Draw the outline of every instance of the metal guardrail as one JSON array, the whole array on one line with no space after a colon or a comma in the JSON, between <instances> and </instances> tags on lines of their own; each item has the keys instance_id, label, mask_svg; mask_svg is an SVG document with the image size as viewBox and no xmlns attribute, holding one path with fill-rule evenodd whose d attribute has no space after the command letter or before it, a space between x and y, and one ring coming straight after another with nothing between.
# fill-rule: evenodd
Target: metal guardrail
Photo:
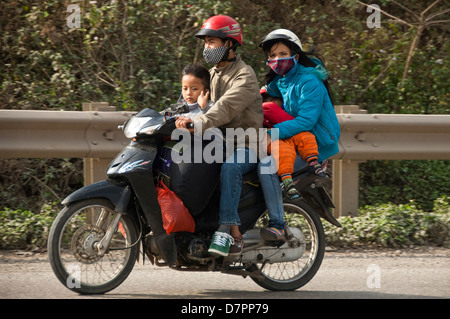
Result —
<instances>
[{"instance_id":1,"label":"metal guardrail","mask_svg":"<svg viewBox=\"0 0 450 319\"><path fill-rule=\"evenodd\" d=\"M129 141L117 127L128 119L132 113L128 112L104 112L94 111L88 112L66 111L42 111L0 110L0 158L113 158Z\"/></svg>"},{"instance_id":2,"label":"metal guardrail","mask_svg":"<svg viewBox=\"0 0 450 319\"><path fill-rule=\"evenodd\" d=\"M338 114L341 129L340 152L332 158L339 159L362 160L373 160L377 159L388 160L405 160L450 159L450 115L429 115L387 114Z\"/></svg>"},{"instance_id":3,"label":"metal guardrail","mask_svg":"<svg viewBox=\"0 0 450 319\"><path fill-rule=\"evenodd\" d=\"M333 199L336 205L334 212L335 217L358 214L358 164L362 161L379 159L388 160L427 160L431 159L444 160L450 159L450 115L409 115L387 114L366 114L356 106L336 106L338 119L341 126L341 137L339 143L340 152L333 157ZM90 111L79 112L73 111L39 111L17 110L0 110L0 158L85 158L85 182L89 184L104 177L106 165L130 142L116 126L123 124L133 114L132 112ZM104 103L87 103L82 109L113 109Z\"/></svg>"},{"instance_id":4,"label":"metal guardrail","mask_svg":"<svg viewBox=\"0 0 450 319\"><path fill-rule=\"evenodd\" d=\"M124 123L133 113L129 112L108 112L92 111L88 112L66 111L52 111L0 110L0 158L62 158L66 157L89 158L113 158L129 141L116 126ZM450 159L450 115L408 115L386 114L337 114L341 127L340 152L332 159L347 160L365 160L384 159L388 160L411 159Z\"/></svg>"}]
</instances>

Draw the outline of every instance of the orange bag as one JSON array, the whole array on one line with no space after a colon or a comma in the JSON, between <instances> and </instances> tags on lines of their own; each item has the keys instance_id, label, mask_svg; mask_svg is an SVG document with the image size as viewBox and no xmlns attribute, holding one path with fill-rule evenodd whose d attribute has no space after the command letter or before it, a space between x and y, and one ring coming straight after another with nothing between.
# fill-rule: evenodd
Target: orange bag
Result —
<instances>
[{"instance_id":1,"label":"orange bag","mask_svg":"<svg viewBox=\"0 0 450 319\"><path fill-rule=\"evenodd\" d=\"M175 232L189 232L193 233L195 230L195 222L192 216L179 197L173 192L161 181L160 181L156 187L157 197L161 210L164 230L165 229L168 235Z\"/></svg>"}]
</instances>

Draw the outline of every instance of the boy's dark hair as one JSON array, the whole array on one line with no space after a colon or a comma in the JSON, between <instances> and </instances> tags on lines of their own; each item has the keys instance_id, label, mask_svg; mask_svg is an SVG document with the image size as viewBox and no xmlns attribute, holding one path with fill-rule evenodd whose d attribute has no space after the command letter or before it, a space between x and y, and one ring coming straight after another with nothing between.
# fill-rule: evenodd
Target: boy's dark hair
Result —
<instances>
[{"instance_id":1,"label":"boy's dark hair","mask_svg":"<svg viewBox=\"0 0 450 319\"><path fill-rule=\"evenodd\" d=\"M182 76L187 75L192 75L200 79L206 90L210 90L210 75L209 71L205 68L199 65L195 64L189 64L184 68L182 72Z\"/></svg>"}]
</instances>

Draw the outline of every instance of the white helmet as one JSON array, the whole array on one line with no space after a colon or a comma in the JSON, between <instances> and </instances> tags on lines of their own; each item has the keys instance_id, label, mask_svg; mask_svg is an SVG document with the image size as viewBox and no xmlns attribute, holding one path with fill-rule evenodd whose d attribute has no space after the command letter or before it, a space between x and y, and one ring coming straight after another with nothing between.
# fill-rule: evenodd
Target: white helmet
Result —
<instances>
[{"instance_id":1,"label":"white helmet","mask_svg":"<svg viewBox=\"0 0 450 319\"><path fill-rule=\"evenodd\" d=\"M263 47L264 44L269 41L278 39L281 40L283 39L288 41L291 42L297 46L303 51L301 42L297 35L291 31L286 29L276 29L268 34L265 38L258 46Z\"/></svg>"}]
</instances>

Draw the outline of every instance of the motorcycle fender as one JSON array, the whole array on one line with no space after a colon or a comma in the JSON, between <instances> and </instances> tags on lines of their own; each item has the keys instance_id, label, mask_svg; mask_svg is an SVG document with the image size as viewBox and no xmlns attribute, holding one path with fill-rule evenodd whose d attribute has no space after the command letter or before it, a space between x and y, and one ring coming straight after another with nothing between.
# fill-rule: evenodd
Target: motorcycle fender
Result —
<instances>
[{"instance_id":1,"label":"motorcycle fender","mask_svg":"<svg viewBox=\"0 0 450 319\"><path fill-rule=\"evenodd\" d=\"M325 196L329 196L325 189L317 186L317 188L304 193L302 191L302 195L309 204L313 206L313 207L318 213L320 217L334 225L338 227L343 227L332 214L330 211L329 207L324 198Z\"/></svg>"},{"instance_id":2,"label":"motorcycle fender","mask_svg":"<svg viewBox=\"0 0 450 319\"><path fill-rule=\"evenodd\" d=\"M131 190L126 186L122 186L114 184L107 180L103 180L86 186L79 189L68 196L61 203L66 206L77 201L95 198L103 198L107 199L111 201L115 207L116 211L124 214L127 212L127 208L131 195Z\"/></svg>"},{"instance_id":3,"label":"motorcycle fender","mask_svg":"<svg viewBox=\"0 0 450 319\"><path fill-rule=\"evenodd\" d=\"M331 213L329 209L335 207L333 202L326 189L331 187L327 184L332 181L323 179L317 179L314 175L310 175L298 180L297 187L305 200L319 213L319 216L332 224L338 227L343 227Z\"/></svg>"}]
</instances>

